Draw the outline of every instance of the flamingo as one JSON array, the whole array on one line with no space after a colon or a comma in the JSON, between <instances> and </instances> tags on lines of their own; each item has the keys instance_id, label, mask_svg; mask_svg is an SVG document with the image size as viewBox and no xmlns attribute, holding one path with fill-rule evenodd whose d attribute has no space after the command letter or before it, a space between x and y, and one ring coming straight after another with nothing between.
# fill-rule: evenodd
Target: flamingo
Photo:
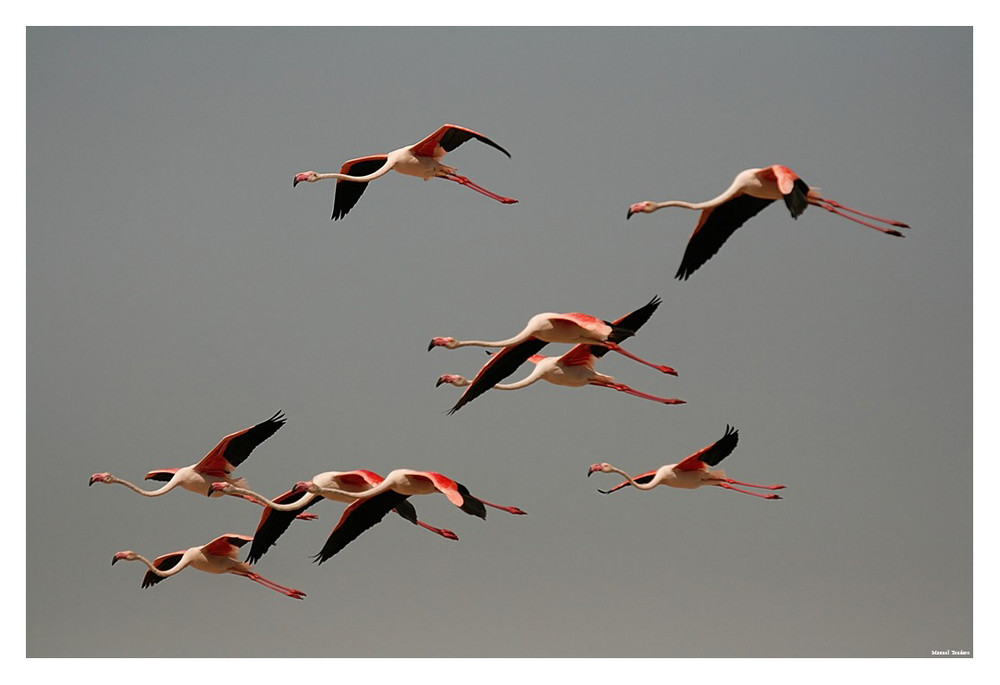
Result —
<instances>
[{"instance_id":1,"label":"flamingo","mask_svg":"<svg viewBox=\"0 0 1000 685\"><path fill-rule=\"evenodd\" d=\"M209 490L214 482L227 482L244 488L248 484L244 478L234 478L230 475L251 453L260 444L275 433L286 422L281 410L267 420L248 428L226 436L204 457L196 464L180 468L155 469L146 474L145 480L166 481L165 485L153 491L144 490L130 482L106 472L96 473L90 477L89 485L96 483L115 483L120 484L145 497L159 497L178 487L200 494L222 496ZM316 519L314 514L304 514L303 519Z\"/></svg>"},{"instance_id":2,"label":"flamingo","mask_svg":"<svg viewBox=\"0 0 1000 685\"><path fill-rule=\"evenodd\" d=\"M689 456L677 464L669 464L645 473L633 478L622 470L608 463L600 463L591 465L588 472L588 477L596 473L616 473L624 477L625 481L607 491L599 490L602 494L609 494L624 487L631 485L640 490L651 490L660 485L688 489L692 489L707 485L712 485L766 499L782 499L778 494L763 495L736 487L736 485L771 490L785 489L785 485L758 485L734 480L727 477L722 469L712 470L708 467L717 465L735 449L738 441L738 430L727 425L726 432L721 439Z\"/></svg>"},{"instance_id":3,"label":"flamingo","mask_svg":"<svg viewBox=\"0 0 1000 685\"><path fill-rule=\"evenodd\" d=\"M367 530L382 520L387 513L411 496L439 492L447 497L449 501L467 513L486 519L486 505L515 515L525 515L526 512L516 507L498 505L473 497L466 487L439 473L406 469L397 469L390 472L379 485L363 491L349 491L332 488L325 488L312 481L300 481L293 486L292 492L306 492L323 496L344 496L356 499L345 510L339 522L314 560L321 564L337 553Z\"/></svg>"},{"instance_id":4,"label":"flamingo","mask_svg":"<svg viewBox=\"0 0 1000 685\"><path fill-rule=\"evenodd\" d=\"M449 413L453 413L512 374L525 362L529 360L549 342L580 344L590 347L594 356L600 357L610 349L665 373L677 376L677 372L669 366L652 364L635 356L619 347L618 343L630 337L645 324L661 303L660 297L654 296L646 305L612 322L608 322L580 313L559 314L543 313L532 317L523 331L513 338L498 342L468 341L459 342L449 337L433 338L427 350L440 346L450 349L465 346L503 347L477 374L459 400Z\"/></svg>"},{"instance_id":5,"label":"flamingo","mask_svg":"<svg viewBox=\"0 0 1000 685\"><path fill-rule=\"evenodd\" d=\"M848 212L897 227L909 228L908 224L867 214L820 196L818 188L811 188L793 171L785 166L776 164L764 168L744 170L738 174L728 189L716 198L697 204L683 201L652 202L646 201L633 204L628 208L627 219L638 213L651 213L665 207L680 207L701 211L698 223L689 241L679 269L674 278L685 280L713 256L730 236L743 224L777 199L783 199L793 218L797 219L809 205L814 205L850 220L890 235L903 237L902 233L894 229L877 226L844 213Z\"/></svg>"},{"instance_id":6,"label":"flamingo","mask_svg":"<svg viewBox=\"0 0 1000 685\"><path fill-rule=\"evenodd\" d=\"M685 404L685 400L664 398L640 392L622 383L618 383L613 377L599 373L594 368L595 360L609 348L582 344L574 347L567 353L559 357L547 357L540 355L532 355L528 360L536 365L532 372L525 378L515 383L494 385L492 389L505 390L515 390L526 387L541 379L553 384L570 387L583 387L589 385L608 388L668 405ZM470 386L472 381L456 374L445 374L439 377L436 386L446 383L459 387ZM457 406L448 413L457 411Z\"/></svg>"},{"instance_id":7,"label":"flamingo","mask_svg":"<svg viewBox=\"0 0 1000 685\"><path fill-rule=\"evenodd\" d=\"M150 587L179 572L188 566L205 572L218 574L229 573L244 577L287 596L298 599L305 597L305 593L298 590L280 585L263 577L251 570L250 565L235 559L239 548L252 540L250 536L231 534L225 534L202 546L194 547L158 557L152 562L131 550L117 552L112 559L112 566L120 560L129 561L138 561L146 565L148 569L142 581L142 588Z\"/></svg>"},{"instance_id":8,"label":"flamingo","mask_svg":"<svg viewBox=\"0 0 1000 685\"><path fill-rule=\"evenodd\" d=\"M384 175L391 170L426 180L437 177L456 182L504 204L513 204L518 200L498 195L474 183L466 177L457 174L455 168L440 163L444 155L473 138L497 149L510 158L510 153L502 147L482 134L464 127L447 124L418 143L381 155L372 155L349 160L343 164L339 173L318 173L314 171L307 171L296 174L293 179L293 188L301 182L314 182L325 179L336 179L337 183L332 218L339 221L354 207L367 187L367 183Z\"/></svg>"},{"instance_id":9,"label":"flamingo","mask_svg":"<svg viewBox=\"0 0 1000 685\"><path fill-rule=\"evenodd\" d=\"M256 563L277 541L288 528L296 514L324 499L352 503L358 500L356 496L340 495L328 490L322 494L312 494L300 489L293 489L281 494L272 501L255 492L222 482L213 484L211 489L225 493L260 499L265 507L253 537L253 542L247 557L247 563ZM310 482L322 488L336 488L342 491L353 492L365 490L380 484L385 479L373 472L361 469L347 472L330 471L315 475ZM393 509L404 519L448 539L457 540L458 536L450 530L435 527L417 519L417 514L412 504L407 501L402 501Z\"/></svg>"}]
</instances>

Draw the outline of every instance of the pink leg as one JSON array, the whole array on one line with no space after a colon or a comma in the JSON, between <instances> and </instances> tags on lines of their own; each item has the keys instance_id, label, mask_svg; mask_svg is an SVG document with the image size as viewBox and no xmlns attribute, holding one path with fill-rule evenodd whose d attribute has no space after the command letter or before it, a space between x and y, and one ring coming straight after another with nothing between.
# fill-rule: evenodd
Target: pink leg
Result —
<instances>
[{"instance_id":1,"label":"pink leg","mask_svg":"<svg viewBox=\"0 0 1000 685\"><path fill-rule=\"evenodd\" d=\"M763 495L765 494L756 493L738 488L725 482L715 484L719 487L739 492L761 498L774 500L778 499L782 499L779 495L775 494Z\"/></svg>"},{"instance_id":2,"label":"pink leg","mask_svg":"<svg viewBox=\"0 0 1000 685\"><path fill-rule=\"evenodd\" d=\"M501 196L494 193L476 184L466 177L455 174L451 174L439 177L445 179L454 181L458 183L498 201L504 204L510 204L517 203L518 200Z\"/></svg>"},{"instance_id":3,"label":"pink leg","mask_svg":"<svg viewBox=\"0 0 1000 685\"><path fill-rule=\"evenodd\" d=\"M677 372L669 366L654 364L638 357L620 347L617 343L606 341L602 343L599 343L627 357L658 370L664 373L677 376Z\"/></svg>"},{"instance_id":4,"label":"pink leg","mask_svg":"<svg viewBox=\"0 0 1000 685\"><path fill-rule=\"evenodd\" d=\"M618 383L611 384L597 383L591 383L601 387L605 387L639 397L670 405L685 404L684 400L669 398L664 398L639 392L624 384Z\"/></svg>"},{"instance_id":5,"label":"pink leg","mask_svg":"<svg viewBox=\"0 0 1000 685\"><path fill-rule=\"evenodd\" d=\"M416 524L448 539L455 540L459 539L455 533L447 529L436 528L417 519Z\"/></svg>"},{"instance_id":6,"label":"pink leg","mask_svg":"<svg viewBox=\"0 0 1000 685\"><path fill-rule=\"evenodd\" d=\"M238 573L264 586L293 598L301 599L306 596L304 592L283 586L267 579L252 571Z\"/></svg>"},{"instance_id":7,"label":"pink leg","mask_svg":"<svg viewBox=\"0 0 1000 685\"><path fill-rule=\"evenodd\" d=\"M817 201L810 199L809 203L845 218L865 226L869 227L887 234L896 236L903 237L902 233L894 229L887 229L855 218L835 209L832 205L823 204L823 202Z\"/></svg>"},{"instance_id":8,"label":"pink leg","mask_svg":"<svg viewBox=\"0 0 1000 685\"><path fill-rule=\"evenodd\" d=\"M743 482L728 478L718 478L714 479L708 479L710 480L749 487L773 490L785 489L786 485L762 485Z\"/></svg>"},{"instance_id":9,"label":"pink leg","mask_svg":"<svg viewBox=\"0 0 1000 685\"><path fill-rule=\"evenodd\" d=\"M911 228L908 224L894 220L880 217L865 213L855 209L846 206L833 200L826 198L820 198L821 201L838 208L852 213L895 226L905 228Z\"/></svg>"},{"instance_id":10,"label":"pink leg","mask_svg":"<svg viewBox=\"0 0 1000 685\"><path fill-rule=\"evenodd\" d=\"M516 507L511 507L498 505L482 500L480 500L483 504L497 509L505 511L511 514L518 515L526 515L526 512Z\"/></svg>"}]
</instances>

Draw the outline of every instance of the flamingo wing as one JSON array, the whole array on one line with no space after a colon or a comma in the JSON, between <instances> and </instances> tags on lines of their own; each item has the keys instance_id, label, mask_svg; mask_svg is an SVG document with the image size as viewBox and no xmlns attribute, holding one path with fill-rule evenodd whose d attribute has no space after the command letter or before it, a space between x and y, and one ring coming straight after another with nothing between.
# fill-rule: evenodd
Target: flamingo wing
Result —
<instances>
[{"instance_id":1,"label":"flamingo wing","mask_svg":"<svg viewBox=\"0 0 1000 685\"><path fill-rule=\"evenodd\" d=\"M675 278L685 280L713 256L733 233L747 221L773 202L773 200L758 198L745 194L740 194L716 207L703 210L696 228L690 239Z\"/></svg>"},{"instance_id":2,"label":"flamingo wing","mask_svg":"<svg viewBox=\"0 0 1000 685\"><path fill-rule=\"evenodd\" d=\"M607 339L612 342L619 343L633 335L641 327L645 324L660 305L662 300L655 295L648 304L610 323L614 329ZM590 346L594 357L601 358L611 349L603 346Z\"/></svg>"},{"instance_id":3,"label":"flamingo wing","mask_svg":"<svg viewBox=\"0 0 1000 685\"><path fill-rule=\"evenodd\" d=\"M337 179L333 211L331 219L338 220L342 218L355 206L368 185L368 181L360 182ZM343 164L339 173L354 176L365 176L373 173L383 167L388 159L388 155L374 155L350 160Z\"/></svg>"},{"instance_id":4,"label":"flamingo wing","mask_svg":"<svg viewBox=\"0 0 1000 685\"><path fill-rule=\"evenodd\" d=\"M302 508L290 511L276 510L265 506L253 537L253 541L246 560L250 564L256 564L260 559L272 546L276 545L277 540L288 528L297 515L323 499L321 496L302 491L296 492L290 490L273 499L274 503L286 505L302 501Z\"/></svg>"},{"instance_id":5,"label":"flamingo wing","mask_svg":"<svg viewBox=\"0 0 1000 685\"><path fill-rule=\"evenodd\" d=\"M195 470L203 474L220 476L228 474L246 460L253 450L265 440L273 435L286 421L280 410L268 419L251 427L224 437L199 463L195 465Z\"/></svg>"},{"instance_id":6,"label":"flamingo wing","mask_svg":"<svg viewBox=\"0 0 1000 685\"><path fill-rule=\"evenodd\" d=\"M442 157L470 139L475 139L497 149L510 158L510 153L492 140L477 132L467 128L454 125L446 124L429 136L411 147L410 150L414 155L438 158Z\"/></svg>"},{"instance_id":7,"label":"flamingo wing","mask_svg":"<svg viewBox=\"0 0 1000 685\"><path fill-rule=\"evenodd\" d=\"M153 564L160 571L167 571L175 567L180 561L186 550L182 550L172 553L163 555L154 559ZM166 579L156 574L151 570L147 570L143 578L141 587L144 589L152 586Z\"/></svg>"},{"instance_id":8,"label":"flamingo wing","mask_svg":"<svg viewBox=\"0 0 1000 685\"><path fill-rule=\"evenodd\" d=\"M205 555L211 555L235 558L237 551L246 544L252 541L252 536L233 534L227 534L219 536L200 548Z\"/></svg>"},{"instance_id":9,"label":"flamingo wing","mask_svg":"<svg viewBox=\"0 0 1000 685\"><path fill-rule=\"evenodd\" d=\"M633 480L638 483L643 484L650 482L658 470L653 470L634 477ZM598 490L603 494L609 494L628 486L632 486L628 479L619 484L606 491Z\"/></svg>"},{"instance_id":10,"label":"flamingo wing","mask_svg":"<svg viewBox=\"0 0 1000 685\"><path fill-rule=\"evenodd\" d=\"M168 482L172 479L174 475L179 469L175 468L168 468L164 469L156 469L147 473L144 479L156 481Z\"/></svg>"},{"instance_id":11,"label":"flamingo wing","mask_svg":"<svg viewBox=\"0 0 1000 685\"><path fill-rule=\"evenodd\" d=\"M340 520L331 533L320 552L314 556L314 560L321 564L339 552L348 544L357 538L363 533L381 521L387 513L395 508L409 497L392 490L388 490L380 494L369 498L355 500L345 510Z\"/></svg>"},{"instance_id":12,"label":"flamingo wing","mask_svg":"<svg viewBox=\"0 0 1000 685\"><path fill-rule=\"evenodd\" d=\"M774 165L768 169L773 175L787 207L794 219L803 213L808 206L808 200L809 186L793 171L786 166ZM767 174L767 169L762 173Z\"/></svg>"},{"instance_id":13,"label":"flamingo wing","mask_svg":"<svg viewBox=\"0 0 1000 685\"><path fill-rule=\"evenodd\" d=\"M548 344L536 338L530 338L516 345L508 346L503 348L495 354L491 355L490 359L479 371L473 380L456 403L447 414L452 414L458 411L461 407L475 399L485 392L511 375L524 363Z\"/></svg>"},{"instance_id":14,"label":"flamingo wing","mask_svg":"<svg viewBox=\"0 0 1000 685\"><path fill-rule=\"evenodd\" d=\"M600 346L585 344L578 344L560 357L559 364L566 366L592 366L595 357L600 356L596 353L599 349L605 351L609 348Z\"/></svg>"},{"instance_id":15,"label":"flamingo wing","mask_svg":"<svg viewBox=\"0 0 1000 685\"><path fill-rule=\"evenodd\" d=\"M684 459L675 466L675 470L686 471L700 470L704 465L714 466L718 464L734 450L738 442L739 435L738 430L727 425L726 432L723 437L711 445L704 448Z\"/></svg>"}]
</instances>

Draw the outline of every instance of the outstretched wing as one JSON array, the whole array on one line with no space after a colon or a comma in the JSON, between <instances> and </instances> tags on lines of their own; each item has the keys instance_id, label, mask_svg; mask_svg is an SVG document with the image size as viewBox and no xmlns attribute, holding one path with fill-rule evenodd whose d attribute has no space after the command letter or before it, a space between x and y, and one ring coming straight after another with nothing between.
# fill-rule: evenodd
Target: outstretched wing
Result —
<instances>
[{"instance_id":1,"label":"outstretched wing","mask_svg":"<svg viewBox=\"0 0 1000 685\"><path fill-rule=\"evenodd\" d=\"M448 413L453 415L456 411L511 375L533 355L540 351L548 343L534 338L530 338L519 344L505 347L491 356L489 361L482 367L473 380L453 407Z\"/></svg>"},{"instance_id":2,"label":"outstretched wing","mask_svg":"<svg viewBox=\"0 0 1000 685\"><path fill-rule=\"evenodd\" d=\"M280 495L272 501L284 505L301 502L303 507L290 511L281 511L265 507L253 537L253 541L246 560L249 564L256 564L259 560L271 547L275 545L279 537L285 532L297 515L324 498L304 491L294 492L290 490Z\"/></svg>"},{"instance_id":3,"label":"outstretched wing","mask_svg":"<svg viewBox=\"0 0 1000 685\"><path fill-rule=\"evenodd\" d=\"M649 320L661 303L661 299L655 295L648 304L612 322L613 331L608 338L611 342L619 343L630 337ZM605 355L610 348L595 345L591 347L591 351L594 356L599 358Z\"/></svg>"},{"instance_id":4,"label":"outstretched wing","mask_svg":"<svg viewBox=\"0 0 1000 685\"><path fill-rule=\"evenodd\" d=\"M253 537L249 536L236 534L224 534L206 544L201 547L202 552L206 555L211 555L235 558L239 548L252 541Z\"/></svg>"},{"instance_id":5,"label":"outstretched wing","mask_svg":"<svg viewBox=\"0 0 1000 685\"><path fill-rule=\"evenodd\" d=\"M149 480L168 482L170 481L179 469L175 468L165 468L163 469L156 469L147 473L144 479Z\"/></svg>"},{"instance_id":6,"label":"outstretched wing","mask_svg":"<svg viewBox=\"0 0 1000 685\"><path fill-rule=\"evenodd\" d=\"M195 465L195 470L203 474L220 476L229 474L244 461L258 445L271 436L286 422L281 410L265 421L251 427L224 437L199 463Z\"/></svg>"},{"instance_id":7,"label":"outstretched wing","mask_svg":"<svg viewBox=\"0 0 1000 685\"><path fill-rule=\"evenodd\" d=\"M439 158L450 152L468 140L475 139L497 149L509 157L510 153L492 140L477 132L467 128L454 125L446 124L429 136L411 147L410 151L414 154L420 156Z\"/></svg>"},{"instance_id":8,"label":"outstretched wing","mask_svg":"<svg viewBox=\"0 0 1000 685\"><path fill-rule=\"evenodd\" d=\"M348 181L337 179L333 211L331 219L338 220L344 217L356 204L368 185L368 181L362 182ZM354 176L366 176L373 173L383 167L388 159L388 155L374 155L350 160L343 164L339 173Z\"/></svg>"},{"instance_id":9,"label":"outstretched wing","mask_svg":"<svg viewBox=\"0 0 1000 685\"><path fill-rule=\"evenodd\" d=\"M772 200L753 197L745 194L741 194L716 207L703 210L696 228L690 239L681 263L675 278L685 280L713 256L733 233L747 221L773 202Z\"/></svg>"},{"instance_id":10,"label":"outstretched wing","mask_svg":"<svg viewBox=\"0 0 1000 685\"><path fill-rule=\"evenodd\" d=\"M677 470L685 471L700 470L703 465L716 466L736 448L739 436L738 430L727 425L726 432L724 436L714 443L691 455L683 460L674 467Z\"/></svg>"},{"instance_id":11,"label":"outstretched wing","mask_svg":"<svg viewBox=\"0 0 1000 685\"><path fill-rule=\"evenodd\" d=\"M152 563L159 570L164 572L174 568L183 556L186 550L183 550L157 557ZM141 587L144 589L152 586L166 579L158 575L151 570L147 570L143 578Z\"/></svg>"},{"instance_id":12,"label":"outstretched wing","mask_svg":"<svg viewBox=\"0 0 1000 685\"><path fill-rule=\"evenodd\" d=\"M314 556L314 560L321 564L337 553L367 530L381 521L387 513L395 508L408 497L392 490L388 490L380 494L369 498L356 500L347 507L336 527L334 528L320 552Z\"/></svg>"}]
</instances>

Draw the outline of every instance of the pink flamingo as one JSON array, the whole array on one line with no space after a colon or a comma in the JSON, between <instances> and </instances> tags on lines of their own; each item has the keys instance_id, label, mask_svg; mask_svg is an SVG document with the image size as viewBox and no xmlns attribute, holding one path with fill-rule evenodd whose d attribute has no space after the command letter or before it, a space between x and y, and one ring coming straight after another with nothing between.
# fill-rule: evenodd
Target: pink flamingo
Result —
<instances>
[{"instance_id":1,"label":"pink flamingo","mask_svg":"<svg viewBox=\"0 0 1000 685\"><path fill-rule=\"evenodd\" d=\"M660 485L686 489L692 489L707 485L712 485L766 499L782 499L778 494L763 495L733 486L739 485L761 489L774 490L785 489L785 485L757 485L727 478L723 469L712 470L708 467L717 465L734 450L738 441L738 431L727 426L725 435L713 444L702 449L676 464L666 465L633 478L622 470L608 463L593 464L589 469L588 476L598 473L616 473L624 477L625 481L607 491L598 490L603 494L608 494L627 486L631 485L640 490L651 490Z\"/></svg>"},{"instance_id":2,"label":"pink flamingo","mask_svg":"<svg viewBox=\"0 0 1000 685\"><path fill-rule=\"evenodd\" d=\"M121 560L142 562L149 569L142 580L142 588L150 587L190 566L201 571L218 574L229 573L244 577L287 596L298 599L305 597L304 592L277 584L252 571L249 565L236 559L238 549L253 539L249 536L229 534L218 537L205 545L194 547L158 557L152 562L130 550L117 552L112 559L112 565Z\"/></svg>"},{"instance_id":3,"label":"pink flamingo","mask_svg":"<svg viewBox=\"0 0 1000 685\"><path fill-rule=\"evenodd\" d=\"M716 198L700 203L693 203L681 201L653 202L646 201L633 204L628 208L627 219L637 213L651 213L665 207L680 207L701 211L698 223L689 241L676 278L685 280L713 256L730 236L743 224L777 199L783 199L793 218L798 218L810 204L887 234L902 237L900 231L875 225L848 215L845 211L897 227L910 228L906 223L874 216L845 206L835 201L820 196L818 188L810 188L793 170L781 165L772 165L764 168L744 170L738 174L728 189Z\"/></svg>"},{"instance_id":4,"label":"pink flamingo","mask_svg":"<svg viewBox=\"0 0 1000 685\"><path fill-rule=\"evenodd\" d=\"M595 360L609 348L582 344L574 347L567 353L559 357L547 357L533 354L528 360L536 365L532 372L525 378L515 383L494 385L492 389L503 390L515 390L526 387L540 380L567 387L583 387L589 385L608 388L643 398L670 405L685 404L685 400L663 398L637 391L622 383L618 383L613 377L597 372L594 367ZM446 383L459 387L469 386L473 382L461 376L453 374L445 374L439 377L436 386ZM456 406L449 413L457 411Z\"/></svg>"},{"instance_id":5,"label":"pink flamingo","mask_svg":"<svg viewBox=\"0 0 1000 685\"><path fill-rule=\"evenodd\" d=\"M344 496L356 498L345 510L340 520L321 550L313 559L321 564L337 553L367 530L382 520L387 513L411 496L438 493L446 496L449 501L467 513L485 519L486 505L516 515L525 515L524 511L516 507L498 505L473 497L466 487L439 473L406 469L397 469L390 472L380 484L365 491L346 491L338 489L324 488L312 481L303 481L295 484L292 492L306 492L323 496Z\"/></svg>"},{"instance_id":6,"label":"pink flamingo","mask_svg":"<svg viewBox=\"0 0 1000 685\"><path fill-rule=\"evenodd\" d=\"M513 204L518 200L498 195L474 183L466 177L457 174L455 168L440 163L444 155L473 138L497 149L510 157L510 153L493 141L479 133L464 127L446 124L429 136L414 145L401 148L387 154L367 156L350 160L344 163L339 173L318 173L310 170L296 174L293 179L293 188L301 182L314 182L325 179L337 179L332 220L338 220L344 217L356 204L367 187L367 183L384 175L391 170L424 179L439 178L454 181L504 204Z\"/></svg>"},{"instance_id":7,"label":"pink flamingo","mask_svg":"<svg viewBox=\"0 0 1000 685\"><path fill-rule=\"evenodd\" d=\"M145 480L166 481L165 485L153 491L144 490L130 482L106 472L96 473L90 477L89 485L96 483L115 483L120 484L143 496L156 497L163 495L178 487L200 494L220 497L222 493L211 491L211 484L218 482L228 482L240 487L247 487L245 478L232 478L231 473L245 461L255 448L272 435L286 422L280 411L265 421L251 427L226 436L204 457L197 463L186 467L157 469L146 474ZM317 518L312 514L305 514L300 517L308 520Z\"/></svg>"},{"instance_id":8,"label":"pink flamingo","mask_svg":"<svg viewBox=\"0 0 1000 685\"><path fill-rule=\"evenodd\" d=\"M449 337L433 338L427 350L439 346L453 349L466 345L503 347L479 371L459 400L449 413L453 413L509 376L550 342L588 345L593 348L591 352L597 357L601 357L609 348L667 374L678 375L670 366L652 364L635 356L621 348L618 343L632 336L641 326L645 324L661 303L660 297L654 297L646 305L612 322L603 321L589 315L577 313L561 314L542 313L532 317L523 331L513 338L497 342L467 341L461 342Z\"/></svg>"},{"instance_id":9,"label":"pink flamingo","mask_svg":"<svg viewBox=\"0 0 1000 685\"><path fill-rule=\"evenodd\" d=\"M302 489L293 489L281 494L272 501L255 492L239 488L228 483L214 483L212 489L223 493L261 499L265 507L253 537L253 542L247 557L247 563L256 563L273 546L290 525L296 514L324 499L349 503L355 502L358 497L351 495L341 495L330 489L354 493L367 490L382 483L384 479L376 473L360 469L346 472L329 471L315 475L310 482L323 489L319 494L311 494ZM448 539L457 540L458 536L450 530L435 527L417 519L417 514L412 504L402 500L393 510L404 519Z\"/></svg>"}]
</instances>

